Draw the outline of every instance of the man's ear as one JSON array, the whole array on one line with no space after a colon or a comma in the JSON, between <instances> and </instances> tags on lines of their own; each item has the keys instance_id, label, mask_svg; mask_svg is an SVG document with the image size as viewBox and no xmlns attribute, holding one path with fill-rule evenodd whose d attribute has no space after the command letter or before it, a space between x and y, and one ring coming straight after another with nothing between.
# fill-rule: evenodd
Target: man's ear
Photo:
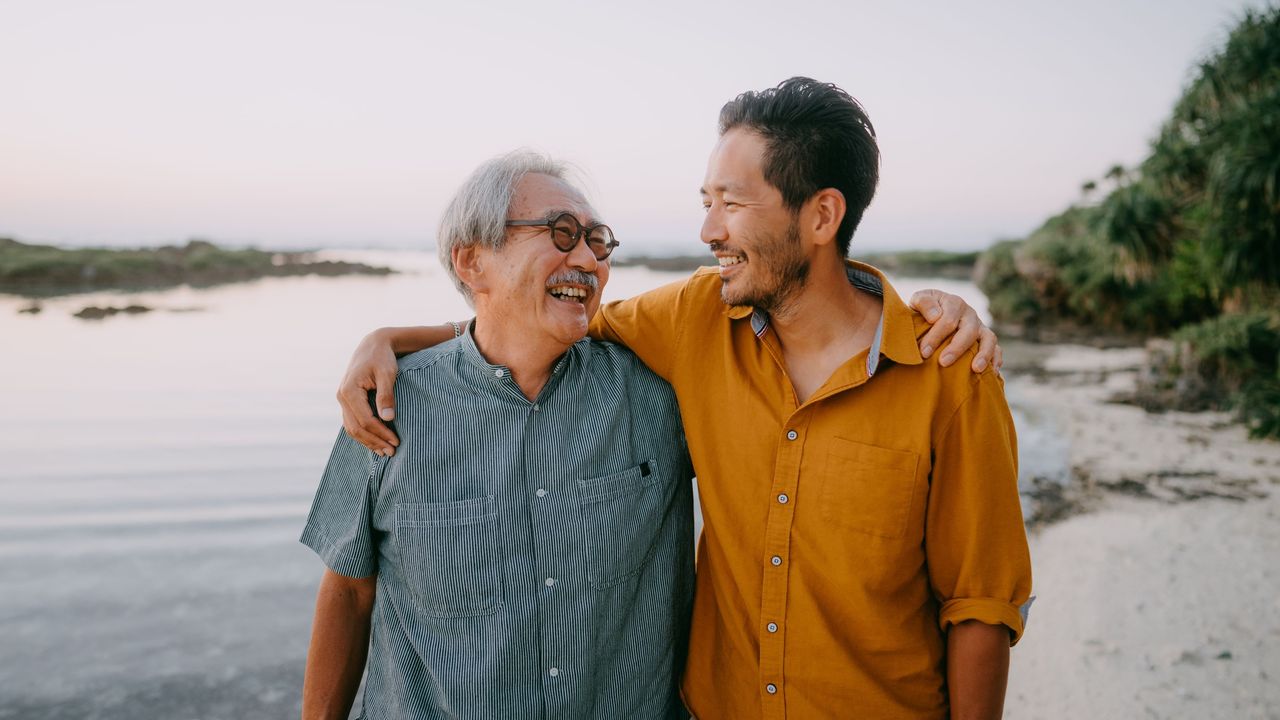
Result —
<instances>
[{"instance_id":1,"label":"man's ear","mask_svg":"<svg viewBox=\"0 0 1280 720\"><path fill-rule=\"evenodd\" d=\"M819 191L807 201L804 208L805 222L808 226L815 244L834 244L839 229L847 210L845 199L841 192L833 188L826 188Z\"/></svg>"},{"instance_id":2,"label":"man's ear","mask_svg":"<svg viewBox=\"0 0 1280 720\"><path fill-rule=\"evenodd\" d=\"M488 284L486 275L487 255L479 246L472 245L470 246L454 247L451 251L451 260L454 268L460 278L471 290L473 294L487 292Z\"/></svg>"}]
</instances>

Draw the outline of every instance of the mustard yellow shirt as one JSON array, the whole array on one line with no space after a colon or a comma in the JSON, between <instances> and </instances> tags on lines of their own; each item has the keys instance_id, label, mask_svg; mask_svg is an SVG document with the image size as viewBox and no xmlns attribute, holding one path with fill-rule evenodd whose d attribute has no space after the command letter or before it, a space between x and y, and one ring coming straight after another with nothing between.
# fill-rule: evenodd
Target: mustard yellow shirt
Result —
<instances>
[{"instance_id":1,"label":"mustard yellow shirt","mask_svg":"<svg viewBox=\"0 0 1280 720\"><path fill-rule=\"evenodd\" d=\"M1015 433L999 376L991 372L973 374L965 360L944 368L921 358L916 341L928 328L873 267L851 263L851 274L879 279L884 294L879 356L869 363L867 351L850 359L807 401L798 405L776 337L762 314L721 303L719 273L707 267L683 281L602 308L591 325L593 336L625 344L676 390L698 483L705 525L697 549L697 581L689 655L681 692L696 718L946 718L948 711L945 665L946 628L971 619L1008 628L1015 643L1024 628L1019 609L1028 599L1032 573L1017 488Z\"/></svg>"}]
</instances>

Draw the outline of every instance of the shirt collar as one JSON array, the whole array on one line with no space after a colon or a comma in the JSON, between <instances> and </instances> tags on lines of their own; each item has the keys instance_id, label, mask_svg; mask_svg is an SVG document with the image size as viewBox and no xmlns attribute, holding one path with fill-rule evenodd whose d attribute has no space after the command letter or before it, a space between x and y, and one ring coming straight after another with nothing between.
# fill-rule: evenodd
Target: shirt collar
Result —
<instances>
[{"instance_id":1,"label":"shirt collar","mask_svg":"<svg viewBox=\"0 0 1280 720\"><path fill-rule=\"evenodd\" d=\"M882 298L883 310L868 356L868 376L875 373L881 354L899 364L918 364L923 362L917 343L918 337L927 326L921 328L917 326L918 315L901 299L880 270L864 263L846 260L846 271L849 281L854 287ZM724 312L732 321L750 317L753 332L758 339L769 330L769 316L765 311L748 306L728 306Z\"/></svg>"},{"instance_id":2,"label":"shirt collar","mask_svg":"<svg viewBox=\"0 0 1280 720\"><path fill-rule=\"evenodd\" d=\"M475 320L467 323L461 336L454 340L461 345L463 355L472 366L476 368L487 381L495 383L508 391L513 391L522 398L524 397L507 366L489 363L478 349L473 335ZM573 344L556 362L550 377L540 393L542 397L548 396L565 373L576 354L584 353L589 340L585 338Z\"/></svg>"}]
</instances>

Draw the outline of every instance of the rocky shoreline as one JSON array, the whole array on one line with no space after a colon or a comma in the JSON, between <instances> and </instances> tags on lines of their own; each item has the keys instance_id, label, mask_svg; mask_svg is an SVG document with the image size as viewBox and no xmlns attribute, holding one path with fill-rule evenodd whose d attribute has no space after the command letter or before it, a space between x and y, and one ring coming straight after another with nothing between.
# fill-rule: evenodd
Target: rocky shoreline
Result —
<instances>
[{"instance_id":1,"label":"rocky shoreline","mask_svg":"<svg viewBox=\"0 0 1280 720\"><path fill-rule=\"evenodd\" d=\"M190 240L186 245L135 249L79 248L72 249L22 243L11 239L0 238L0 292L36 298L105 290L138 290L161 289L182 285L205 287L266 277L367 275L387 275L394 272L391 268L344 261L320 260L311 252L275 252L253 248L227 249L202 240Z\"/></svg>"},{"instance_id":2,"label":"rocky shoreline","mask_svg":"<svg viewBox=\"0 0 1280 720\"><path fill-rule=\"evenodd\" d=\"M1140 406L1139 379L1146 370L1148 353L1145 348L1125 347L1097 348L1080 345L1041 345L1006 340L1006 385L1011 396L1036 406L1056 420L1068 449L1068 476L1065 483L1059 478L1032 478L1033 489L1028 493L1037 503L1028 521L1033 527L1104 506L1110 497L1121 496L1173 503L1212 498L1242 501L1266 497L1280 481L1280 443L1248 439L1246 430L1228 412L1151 412Z\"/></svg>"}]
</instances>

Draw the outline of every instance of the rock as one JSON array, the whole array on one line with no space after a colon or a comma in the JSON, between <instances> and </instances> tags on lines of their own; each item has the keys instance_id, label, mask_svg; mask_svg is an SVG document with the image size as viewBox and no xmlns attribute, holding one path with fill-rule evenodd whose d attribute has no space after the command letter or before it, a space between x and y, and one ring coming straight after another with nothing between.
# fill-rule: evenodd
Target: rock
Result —
<instances>
[{"instance_id":1,"label":"rock","mask_svg":"<svg viewBox=\"0 0 1280 720\"><path fill-rule=\"evenodd\" d=\"M118 311L113 308L102 308L95 306L88 306L73 314L76 317L88 320L93 320L102 319Z\"/></svg>"},{"instance_id":2,"label":"rock","mask_svg":"<svg viewBox=\"0 0 1280 720\"><path fill-rule=\"evenodd\" d=\"M88 306L73 315L81 319L92 320L98 320L103 318L121 313L132 314L140 314L150 312L154 309L152 308L140 305L129 305L122 308L109 306L104 308L95 306Z\"/></svg>"}]
</instances>

